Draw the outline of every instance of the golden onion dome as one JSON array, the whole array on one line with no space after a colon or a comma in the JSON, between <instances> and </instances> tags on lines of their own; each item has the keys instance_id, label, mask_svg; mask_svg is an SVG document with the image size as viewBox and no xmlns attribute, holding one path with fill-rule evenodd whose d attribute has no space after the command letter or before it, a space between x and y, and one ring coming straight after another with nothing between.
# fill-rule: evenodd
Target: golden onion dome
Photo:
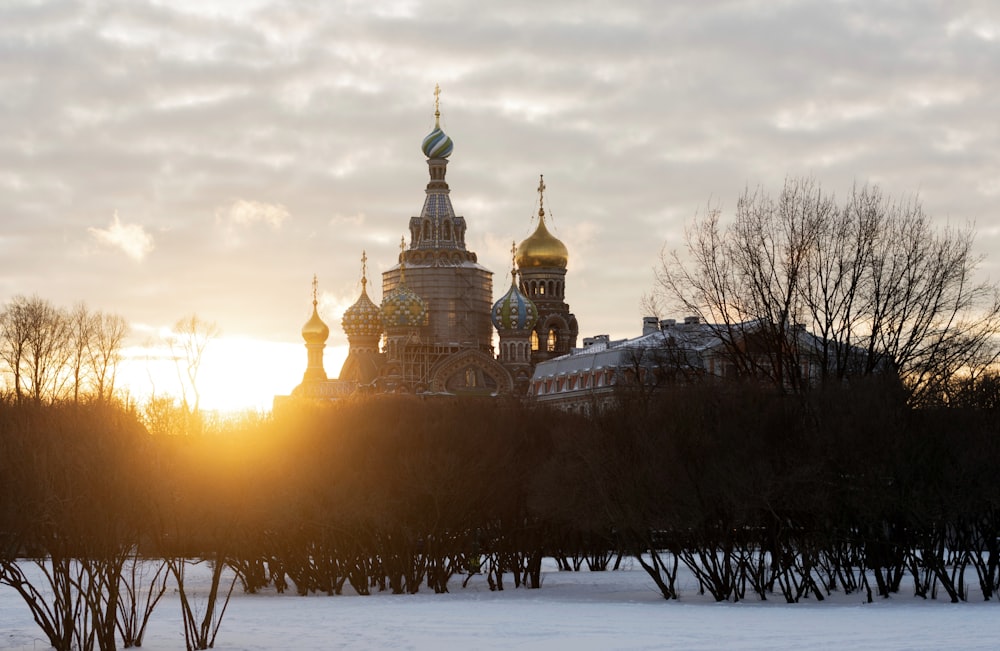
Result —
<instances>
[{"instance_id":1,"label":"golden onion dome","mask_svg":"<svg viewBox=\"0 0 1000 651\"><path fill-rule=\"evenodd\" d=\"M554 267L563 269L567 267L568 259L568 251L565 245L548 231L544 219L544 211L540 209L538 225L535 231L519 245L516 261L518 268L545 267Z\"/></svg>"},{"instance_id":2,"label":"golden onion dome","mask_svg":"<svg viewBox=\"0 0 1000 651\"><path fill-rule=\"evenodd\" d=\"M538 187L539 197L538 224L534 232L519 245L517 249L516 263L519 268L544 267L566 269L568 260L568 251L565 245L548 231L545 223L544 196L545 184L542 176Z\"/></svg>"},{"instance_id":3,"label":"golden onion dome","mask_svg":"<svg viewBox=\"0 0 1000 651\"><path fill-rule=\"evenodd\" d=\"M303 327L301 331L302 336L306 343L313 344L325 344L329 336L329 328L318 315L317 307L317 303L314 299L313 306L313 314Z\"/></svg>"},{"instance_id":4,"label":"golden onion dome","mask_svg":"<svg viewBox=\"0 0 1000 651\"><path fill-rule=\"evenodd\" d=\"M330 332L328 327L318 315L317 304L318 306L317 294L318 282L315 274L312 281L313 291L313 311L311 317L302 328L301 333L303 338L307 344L325 344L328 338Z\"/></svg>"}]
</instances>

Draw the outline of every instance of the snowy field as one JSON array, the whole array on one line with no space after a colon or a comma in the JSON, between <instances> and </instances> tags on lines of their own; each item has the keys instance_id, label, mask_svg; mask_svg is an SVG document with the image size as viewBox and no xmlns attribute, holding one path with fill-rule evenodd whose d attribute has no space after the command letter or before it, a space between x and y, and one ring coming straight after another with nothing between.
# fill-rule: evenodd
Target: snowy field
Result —
<instances>
[{"instance_id":1,"label":"snowy field","mask_svg":"<svg viewBox=\"0 0 1000 651\"><path fill-rule=\"evenodd\" d=\"M719 604L697 593L696 583L681 570L681 600L664 602L645 573L637 566L615 572L559 572L552 566L545 571L542 590L512 589L492 593L478 576L463 590L460 577L451 582L451 594L390 595L357 596L352 593L334 597L268 593L245 595L237 586L214 647L220 650L280 649L572 649L576 651L615 649L676 649L681 650L734 649L800 650L804 649L873 650L1000 650L1000 606L995 602L982 602L976 593L964 604L916 599L906 585L895 598L866 605L861 595L835 595L823 603L784 604L780 599ZM40 650L50 648L18 595L10 587L0 586L0 649ZM142 648L149 651L184 649L178 596L167 592L154 613ZM205 583L205 569L201 566L187 576Z\"/></svg>"}]
</instances>

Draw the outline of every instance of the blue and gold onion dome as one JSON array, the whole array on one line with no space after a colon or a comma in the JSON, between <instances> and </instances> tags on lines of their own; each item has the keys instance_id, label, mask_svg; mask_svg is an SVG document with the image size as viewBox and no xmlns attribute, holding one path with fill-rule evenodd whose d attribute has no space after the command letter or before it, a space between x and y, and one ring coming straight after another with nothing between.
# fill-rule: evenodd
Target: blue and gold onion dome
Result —
<instances>
[{"instance_id":1,"label":"blue and gold onion dome","mask_svg":"<svg viewBox=\"0 0 1000 651\"><path fill-rule=\"evenodd\" d=\"M367 336L376 337L381 335L383 331L380 308L373 303L367 294L366 287L367 280L363 278L361 296L344 313L342 320L342 327L348 337L362 337Z\"/></svg>"},{"instance_id":2,"label":"blue and gold onion dome","mask_svg":"<svg viewBox=\"0 0 1000 651\"><path fill-rule=\"evenodd\" d=\"M397 327L419 327L425 325L427 320L426 306L421 298L405 286L401 281L398 286L384 296L381 306L381 318L383 326L387 329Z\"/></svg>"},{"instance_id":3,"label":"blue and gold onion dome","mask_svg":"<svg viewBox=\"0 0 1000 651\"><path fill-rule=\"evenodd\" d=\"M317 307L317 303L314 299L313 304L313 312L310 318L303 327L301 331L302 336L307 344L325 344L329 336L329 328L318 315Z\"/></svg>"},{"instance_id":4,"label":"blue and gold onion dome","mask_svg":"<svg viewBox=\"0 0 1000 651\"><path fill-rule=\"evenodd\" d=\"M517 288L516 284L512 282L511 286L507 293L494 304L491 313L491 319L494 326L497 330L511 330L528 332L534 327L538 318L538 312L534 303Z\"/></svg>"},{"instance_id":5,"label":"blue and gold onion dome","mask_svg":"<svg viewBox=\"0 0 1000 651\"><path fill-rule=\"evenodd\" d=\"M446 159L453 152L453 143L450 137L445 134L437 124L434 129L423 140L421 148L426 157L430 159Z\"/></svg>"}]
</instances>

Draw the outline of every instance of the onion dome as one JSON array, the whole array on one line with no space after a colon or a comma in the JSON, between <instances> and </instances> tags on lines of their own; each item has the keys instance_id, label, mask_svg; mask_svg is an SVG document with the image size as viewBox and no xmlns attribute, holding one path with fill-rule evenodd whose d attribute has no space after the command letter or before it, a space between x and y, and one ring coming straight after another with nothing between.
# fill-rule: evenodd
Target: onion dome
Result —
<instances>
[{"instance_id":1,"label":"onion dome","mask_svg":"<svg viewBox=\"0 0 1000 651\"><path fill-rule=\"evenodd\" d=\"M386 328L401 327L415 327L424 326L426 319L426 306L420 297L400 283L397 287L388 293L383 299L380 310L382 323Z\"/></svg>"},{"instance_id":2,"label":"onion dome","mask_svg":"<svg viewBox=\"0 0 1000 651\"><path fill-rule=\"evenodd\" d=\"M400 262L400 277L398 285L384 296L381 305L381 318L383 326L387 329L393 328L419 327L427 324L427 310L424 301L416 294L405 286L405 262L401 253L405 247L405 241L401 238L400 247L401 251Z\"/></svg>"},{"instance_id":3,"label":"onion dome","mask_svg":"<svg viewBox=\"0 0 1000 651\"><path fill-rule=\"evenodd\" d=\"M453 147L453 143L450 137L443 132L440 127L440 117L439 102L440 88L436 85L435 92L435 128L423 140L421 149L427 158L434 159L445 159L452 153Z\"/></svg>"},{"instance_id":4,"label":"onion dome","mask_svg":"<svg viewBox=\"0 0 1000 651\"><path fill-rule=\"evenodd\" d=\"M362 261L363 266L362 273L362 287L361 294L355 303L350 306L344 313L342 320L342 327L349 338L370 336L375 337L380 336L382 332L382 323L379 307L373 303L367 294L366 287L367 283L366 272L367 255L363 252Z\"/></svg>"},{"instance_id":5,"label":"onion dome","mask_svg":"<svg viewBox=\"0 0 1000 651\"><path fill-rule=\"evenodd\" d=\"M493 305L491 312L491 320L495 328L499 331L520 331L526 333L530 331L536 323L538 318L538 310L534 303L517 288L516 277L516 267L511 270L512 283L509 291ZM516 247L512 241L511 255L513 263L516 259Z\"/></svg>"},{"instance_id":6,"label":"onion dome","mask_svg":"<svg viewBox=\"0 0 1000 651\"><path fill-rule=\"evenodd\" d=\"M516 283L512 281L511 286L507 293L494 304L491 313L491 319L494 326L497 330L516 330L526 332L530 331L536 323L538 318L538 310L534 303L517 288Z\"/></svg>"},{"instance_id":7,"label":"onion dome","mask_svg":"<svg viewBox=\"0 0 1000 651\"><path fill-rule=\"evenodd\" d=\"M329 336L329 328L318 315L317 304L317 280L314 275L313 284L313 311L311 317L302 328L301 333L303 338L307 344L325 344Z\"/></svg>"},{"instance_id":8,"label":"onion dome","mask_svg":"<svg viewBox=\"0 0 1000 651\"><path fill-rule=\"evenodd\" d=\"M442 131L439 126L435 126L434 130L425 137L422 143L422 152L429 158L447 158L452 153L453 145L452 139Z\"/></svg>"},{"instance_id":9,"label":"onion dome","mask_svg":"<svg viewBox=\"0 0 1000 651\"><path fill-rule=\"evenodd\" d=\"M540 180L539 190L540 200L538 218L538 224L534 232L519 245L516 261L518 268L543 267L551 267L565 269L568 261L568 251L565 245L548 231L545 223L544 200L543 194L545 187L543 180Z\"/></svg>"}]
</instances>

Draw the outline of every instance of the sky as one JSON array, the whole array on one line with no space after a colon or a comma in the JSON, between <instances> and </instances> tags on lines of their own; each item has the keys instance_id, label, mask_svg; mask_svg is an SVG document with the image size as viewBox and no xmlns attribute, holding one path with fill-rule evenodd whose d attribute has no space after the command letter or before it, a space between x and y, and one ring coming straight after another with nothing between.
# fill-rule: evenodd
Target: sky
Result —
<instances>
[{"instance_id":1,"label":"sky","mask_svg":"<svg viewBox=\"0 0 1000 651\"><path fill-rule=\"evenodd\" d=\"M225 338L245 351L226 356L240 380L263 391L267 377L285 394L300 380L306 359L299 330L311 313L313 273L318 277L320 314L331 327L326 366L336 376L346 341L339 319L360 292L361 252L367 251L372 299L381 300L379 274L396 263L399 239L421 207L428 175L420 143L434 125L434 86L440 84L441 127L455 142L447 177L455 212L468 220L467 245L493 273L496 299L510 284L510 246L533 232L539 174L545 174L547 225L569 248L566 297L580 324L580 335L634 336L641 331L642 296L650 292L660 251L682 249L685 226L711 206L730 212L746 186L778 192L787 177L811 177L840 197L856 184L873 183L894 198L918 197L940 225L975 225L983 275L1000 278L1000 6L991 1L678 1L554 2L176 0L66 1L5 0L0 6L0 304L20 294L122 314L132 325L132 345L154 344L171 324L191 312L218 324Z\"/></svg>"}]
</instances>

